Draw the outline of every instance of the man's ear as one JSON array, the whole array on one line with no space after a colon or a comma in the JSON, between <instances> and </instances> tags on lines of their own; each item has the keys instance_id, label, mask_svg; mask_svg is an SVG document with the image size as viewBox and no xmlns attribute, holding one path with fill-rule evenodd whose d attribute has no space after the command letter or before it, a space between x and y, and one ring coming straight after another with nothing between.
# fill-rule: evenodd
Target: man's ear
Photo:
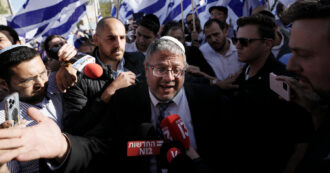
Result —
<instances>
[{"instance_id":1,"label":"man's ear","mask_svg":"<svg viewBox=\"0 0 330 173\"><path fill-rule=\"evenodd\" d=\"M98 38L97 34L94 34L93 37L93 41L96 46L98 46Z\"/></svg>"},{"instance_id":2,"label":"man's ear","mask_svg":"<svg viewBox=\"0 0 330 173\"><path fill-rule=\"evenodd\" d=\"M272 39L266 39L265 41L267 48L271 49L274 45L272 44L274 44L274 40Z\"/></svg>"},{"instance_id":3,"label":"man's ear","mask_svg":"<svg viewBox=\"0 0 330 173\"><path fill-rule=\"evenodd\" d=\"M9 90L8 84L7 83L4 79L0 78L0 89L1 89L8 92Z\"/></svg>"}]
</instances>

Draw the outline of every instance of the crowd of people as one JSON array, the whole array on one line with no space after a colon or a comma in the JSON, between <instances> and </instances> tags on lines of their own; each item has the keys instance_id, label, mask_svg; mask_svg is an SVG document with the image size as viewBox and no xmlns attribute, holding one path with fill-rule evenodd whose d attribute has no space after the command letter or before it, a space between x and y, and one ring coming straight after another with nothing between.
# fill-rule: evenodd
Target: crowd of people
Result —
<instances>
[{"instance_id":1,"label":"crowd of people","mask_svg":"<svg viewBox=\"0 0 330 173\"><path fill-rule=\"evenodd\" d=\"M256 8L250 16L241 17L236 21L228 20L228 9L224 6L214 6L209 9L210 18L202 27L196 14L187 14L185 21L186 25L182 27L182 21L170 21L161 26L158 17L152 14L135 14L138 19L127 26L114 17L104 17L98 22L93 35L82 34L74 43L59 35L48 36L41 45L44 55L35 48L21 43L15 30L8 26L0 25L0 142L0 173L57 172L65 173L84 172L148 172L152 173L167 172L185 172L208 173L219 172L240 173L244 172L305 173L330 172L330 133L329 114L330 92L330 48L330 3L326 0L299 0L278 13L280 24L272 13L264 8ZM100 77L92 78L73 67L69 60L75 59L78 54L88 54L94 57L96 62L104 71ZM163 141L158 153L131 156L130 141ZM16 124L6 118L5 97L15 92L19 93L20 107L20 121ZM163 120L174 114L180 115L179 133L190 138L176 141L177 137L167 138ZM284 83L284 90L290 89L290 101L283 99L270 88L270 73L277 74L276 80ZM173 147L180 151L173 155ZM237 23L237 28L233 28L232 22Z\"/></svg>"}]
</instances>

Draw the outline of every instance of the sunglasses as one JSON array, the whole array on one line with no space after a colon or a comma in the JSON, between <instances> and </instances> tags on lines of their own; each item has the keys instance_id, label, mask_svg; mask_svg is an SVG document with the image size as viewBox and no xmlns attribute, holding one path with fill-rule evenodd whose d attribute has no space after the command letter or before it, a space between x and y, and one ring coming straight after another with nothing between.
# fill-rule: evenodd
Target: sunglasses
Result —
<instances>
[{"instance_id":1,"label":"sunglasses","mask_svg":"<svg viewBox=\"0 0 330 173\"><path fill-rule=\"evenodd\" d=\"M247 47L248 45L254 41L259 40L265 40L265 38L232 38L233 43L236 44L239 42L243 47Z\"/></svg>"}]
</instances>

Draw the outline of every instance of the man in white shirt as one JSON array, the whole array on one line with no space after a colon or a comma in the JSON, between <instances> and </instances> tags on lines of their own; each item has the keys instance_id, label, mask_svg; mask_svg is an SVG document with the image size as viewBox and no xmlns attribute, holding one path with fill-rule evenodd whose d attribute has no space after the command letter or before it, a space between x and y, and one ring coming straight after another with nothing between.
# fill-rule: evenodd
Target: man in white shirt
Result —
<instances>
[{"instance_id":1,"label":"man in white shirt","mask_svg":"<svg viewBox=\"0 0 330 173\"><path fill-rule=\"evenodd\" d=\"M226 79L230 75L234 74L242 68L243 64L238 61L238 57L236 48L230 40L226 38L227 30L224 23L216 19L211 19L205 23L204 28L204 32L206 39L207 43L202 45L200 49L204 56L207 61L212 68L215 73L218 80L222 80Z\"/></svg>"}]
</instances>

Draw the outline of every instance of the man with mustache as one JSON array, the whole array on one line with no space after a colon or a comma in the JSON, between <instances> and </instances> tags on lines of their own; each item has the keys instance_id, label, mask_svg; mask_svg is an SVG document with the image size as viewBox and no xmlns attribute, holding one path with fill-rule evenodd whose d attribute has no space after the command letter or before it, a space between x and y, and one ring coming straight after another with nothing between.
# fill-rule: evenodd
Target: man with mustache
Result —
<instances>
[{"instance_id":1,"label":"man with mustache","mask_svg":"<svg viewBox=\"0 0 330 173\"><path fill-rule=\"evenodd\" d=\"M144 64L146 75L147 83L139 83L120 90L110 99L107 115L102 117L100 125L85 135L76 136L69 134L63 135L55 124L35 109L28 109L30 117L41 123L36 126L24 128L0 129L0 163L15 159L23 161L39 158L53 159L49 163L58 168L57 172L102 172L116 170L123 172L139 172L147 173L159 172L161 167L157 164L159 160L152 156L127 157L127 141L134 140L145 140L162 138L163 134L155 135L150 134L150 129L140 128L143 124L150 124L160 130L160 119L172 114L178 114L187 127L190 140L190 148L196 149L204 161L208 162L210 167L219 169L219 160L223 161L220 169L227 166L228 146L223 145L230 141L225 137L230 133L227 121L229 117L226 106L227 100L214 86L195 84L185 80L185 72L186 62L184 46L175 38L167 36L156 40L149 46ZM211 144L212 139L219 137L224 141L216 144L217 150ZM195 165L188 164L193 167L185 167L186 172L194 172ZM195 153L192 159L198 159L199 155ZM166 103L168 108L161 109ZM221 116L217 111L221 109ZM190 159L189 163L195 162ZM16 140L17 145L12 142ZM26 141L23 139L31 139Z\"/></svg>"},{"instance_id":2,"label":"man with mustache","mask_svg":"<svg viewBox=\"0 0 330 173\"><path fill-rule=\"evenodd\" d=\"M146 76L146 83L133 85L118 91L110 101L109 115L116 120L113 124L109 126L114 129L110 131L118 130L114 134L114 141L118 142L119 146L126 146L128 141L139 139L145 140L146 136L141 136L139 132L141 125L147 123L151 123L156 130L156 136L161 139L162 134L159 135L160 128L158 123L160 123L161 119L173 114L178 114L186 126L190 140L190 148L198 151L202 158L208 161L211 168L217 168L217 159L222 160L221 157L227 158L224 145L228 142L224 136L231 132L226 132L229 116L226 105L228 100L218 91L216 87L208 85L203 85L192 82L187 78L189 74L184 73L187 66L185 54L185 49L182 43L173 37L169 36L164 36L159 39L152 42L148 48L144 65ZM155 172L159 171L159 159L155 158L147 158L143 159L136 157L127 157L125 148L122 153L118 153L123 160L119 163L123 165L136 165L134 166L125 168L123 172ZM219 136L223 139L217 151L212 150L208 142L212 135ZM188 167L184 168L186 172L195 172ZM221 116L217 113L221 108ZM134 170L139 166L139 170ZM166 105L164 109L163 105Z\"/></svg>"},{"instance_id":3,"label":"man with mustache","mask_svg":"<svg viewBox=\"0 0 330 173\"><path fill-rule=\"evenodd\" d=\"M237 51L234 45L231 40L227 39L227 29L226 24L216 19L211 19L205 23L204 28L204 32L206 39L207 43L203 44L200 49L204 56L206 60L212 68L215 73L217 79L211 81L212 84L216 84L217 80L225 80L229 75L234 74L239 71L243 67L243 63L239 62L237 56Z\"/></svg>"},{"instance_id":4,"label":"man with mustache","mask_svg":"<svg viewBox=\"0 0 330 173\"><path fill-rule=\"evenodd\" d=\"M284 11L281 19L285 20L285 23L292 23L289 45L292 51L292 55L289 60L287 67L288 71L293 71L297 76L298 80L282 76L278 78L285 81L290 85L293 92L291 96L291 100L309 111L312 115L315 127L317 132L311 143L305 159L302 165L301 172L330 172L330 125L329 121L330 85L330 57L329 59L330 51L330 1L326 0L301 0L291 5L288 9Z\"/></svg>"},{"instance_id":5,"label":"man with mustache","mask_svg":"<svg viewBox=\"0 0 330 173\"><path fill-rule=\"evenodd\" d=\"M16 45L12 45L1 50L0 57L1 61L0 66L0 88L1 88L7 91L8 95L18 91L20 103L20 120L26 120L26 126L33 126L37 124L37 122L30 118L27 114L27 110L29 107L33 107L41 111L45 116L50 118L57 124L59 128L62 128L62 95L57 91L56 78L55 80L56 73L51 73L46 68L38 52L32 48L26 46ZM8 163L8 168L13 172L39 172L39 160L33 160L29 162L21 162L13 161ZM5 120L4 101L0 102L0 128L9 126L10 122Z\"/></svg>"},{"instance_id":6,"label":"man with mustache","mask_svg":"<svg viewBox=\"0 0 330 173\"><path fill-rule=\"evenodd\" d=\"M126 34L124 25L117 19L109 17L104 17L97 25L96 32L93 37L95 45L97 46L93 54L96 59L96 63L102 66L103 70L103 75L97 79L91 79L82 74L78 74L78 82L64 94L64 117L63 115L64 130L70 133L78 135L78 134L82 134L95 125L98 121L99 116L101 116L100 112L105 109L105 103L108 103L113 94L119 89L129 86L136 82L134 81L143 80L144 75L142 58L137 58L135 53L125 54ZM91 117L92 114L95 117Z\"/></svg>"}]
</instances>

